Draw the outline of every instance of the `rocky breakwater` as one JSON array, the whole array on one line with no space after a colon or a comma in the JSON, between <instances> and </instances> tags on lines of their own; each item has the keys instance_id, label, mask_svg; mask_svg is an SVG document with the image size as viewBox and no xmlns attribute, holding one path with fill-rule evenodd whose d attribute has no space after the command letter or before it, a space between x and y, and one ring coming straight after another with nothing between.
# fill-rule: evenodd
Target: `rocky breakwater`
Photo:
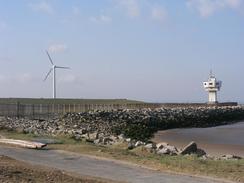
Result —
<instances>
[{"instance_id":1,"label":"rocky breakwater","mask_svg":"<svg viewBox=\"0 0 244 183\"><path fill-rule=\"evenodd\" d=\"M94 111L79 113L68 113L62 117L50 120L41 120L19 119L7 118L0 121L0 128L8 129L26 133L32 133L38 135L54 135L52 136L62 135L74 138L80 140L84 139L91 142L106 144L111 144L122 139L128 141L132 140L145 142L151 138L156 131L173 128L196 127L205 127L221 125L236 121L243 120L244 118L244 108L236 106L238 107L192 107L162 108L151 110L152 109L130 110L115 110L107 112L108 111Z\"/></svg>"}]
</instances>

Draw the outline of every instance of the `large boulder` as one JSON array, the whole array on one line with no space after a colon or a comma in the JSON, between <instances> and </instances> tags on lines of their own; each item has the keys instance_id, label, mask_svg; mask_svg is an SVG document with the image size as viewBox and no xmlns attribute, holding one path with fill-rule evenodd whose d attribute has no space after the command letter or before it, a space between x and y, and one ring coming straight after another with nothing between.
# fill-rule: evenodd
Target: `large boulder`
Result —
<instances>
[{"instance_id":1,"label":"large boulder","mask_svg":"<svg viewBox=\"0 0 244 183\"><path fill-rule=\"evenodd\" d=\"M159 142L161 143L157 143L156 146L157 150L159 150L169 145L168 143L164 142Z\"/></svg>"},{"instance_id":2,"label":"large boulder","mask_svg":"<svg viewBox=\"0 0 244 183\"><path fill-rule=\"evenodd\" d=\"M196 153L198 149L197 148L197 144L193 141L191 142L181 150L179 154L184 155L188 154L192 154Z\"/></svg>"},{"instance_id":3,"label":"large boulder","mask_svg":"<svg viewBox=\"0 0 244 183\"><path fill-rule=\"evenodd\" d=\"M176 147L174 146L172 146L167 143L163 142L164 143L159 143L156 145L157 149L157 154L162 155L166 155L164 154L171 155L177 155L178 153L178 151Z\"/></svg>"}]
</instances>

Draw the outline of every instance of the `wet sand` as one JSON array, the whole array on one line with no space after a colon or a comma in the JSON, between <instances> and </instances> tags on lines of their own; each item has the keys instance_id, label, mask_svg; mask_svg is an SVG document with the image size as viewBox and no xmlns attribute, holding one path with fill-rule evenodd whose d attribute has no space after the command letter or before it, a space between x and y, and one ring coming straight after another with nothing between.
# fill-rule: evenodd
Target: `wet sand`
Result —
<instances>
[{"instance_id":1,"label":"wet sand","mask_svg":"<svg viewBox=\"0 0 244 183\"><path fill-rule=\"evenodd\" d=\"M183 148L186 145L191 141L195 141L198 145L198 147L204 149L207 153L211 155L215 155L232 154L244 157L244 122L234 124L208 128L196 128L180 129L176 129L161 131L155 134L153 141L158 142L167 142L179 148Z\"/></svg>"}]
</instances>

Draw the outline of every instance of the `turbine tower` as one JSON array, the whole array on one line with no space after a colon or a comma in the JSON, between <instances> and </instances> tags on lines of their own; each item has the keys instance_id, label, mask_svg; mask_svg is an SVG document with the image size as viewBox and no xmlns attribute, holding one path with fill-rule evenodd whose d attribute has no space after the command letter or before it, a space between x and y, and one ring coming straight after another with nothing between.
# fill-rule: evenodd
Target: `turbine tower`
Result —
<instances>
[{"instance_id":1,"label":"turbine tower","mask_svg":"<svg viewBox=\"0 0 244 183\"><path fill-rule=\"evenodd\" d=\"M44 80L45 82L46 80L52 71L53 71L53 99L57 98L56 97L56 69L71 69L68 67L56 66L53 62L47 50L46 49L46 53L49 59L52 66L46 76Z\"/></svg>"},{"instance_id":2,"label":"turbine tower","mask_svg":"<svg viewBox=\"0 0 244 183\"><path fill-rule=\"evenodd\" d=\"M222 85L222 81L218 81L214 75L213 76L212 71L210 71L210 75L208 80L207 82L203 82L203 85L205 89L208 93L209 94L208 101L209 104L214 104L218 103L217 98L217 91L219 91Z\"/></svg>"}]
</instances>

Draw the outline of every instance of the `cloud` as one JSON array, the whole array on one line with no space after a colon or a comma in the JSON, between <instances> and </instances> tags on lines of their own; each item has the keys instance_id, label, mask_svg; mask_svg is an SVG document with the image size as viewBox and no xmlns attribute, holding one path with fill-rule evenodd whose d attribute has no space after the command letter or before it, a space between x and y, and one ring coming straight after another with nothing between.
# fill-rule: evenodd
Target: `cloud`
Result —
<instances>
[{"instance_id":1,"label":"cloud","mask_svg":"<svg viewBox=\"0 0 244 183\"><path fill-rule=\"evenodd\" d=\"M129 17L133 18L141 16L140 15L140 9L139 5L138 0L116 0L116 2L117 2L119 6L123 7L126 11L126 13Z\"/></svg>"},{"instance_id":2,"label":"cloud","mask_svg":"<svg viewBox=\"0 0 244 183\"><path fill-rule=\"evenodd\" d=\"M99 16L95 17L91 17L90 19L92 22L103 23L110 23L112 20L112 18L108 16L102 14Z\"/></svg>"},{"instance_id":3,"label":"cloud","mask_svg":"<svg viewBox=\"0 0 244 183\"><path fill-rule=\"evenodd\" d=\"M220 10L227 9L225 8L239 9L242 3L242 0L187 0L187 6L190 8L195 9L199 13L201 17L208 17L212 15L216 12Z\"/></svg>"},{"instance_id":4,"label":"cloud","mask_svg":"<svg viewBox=\"0 0 244 183\"><path fill-rule=\"evenodd\" d=\"M68 47L67 46L66 44L53 44L49 46L48 51L54 53L58 53L66 51Z\"/></svg>"},{"instance_id":5,"label":"cloud","mask_svg":"<svg viewBox=\"0 0 244 183\"><path fill-rule=\"evenodd\" d=\"M53 14L54 12L54 11L51 5L45 1L41 1L43 2L32 4L34 3L28 5L30 6L32 10L48 14Z\"/></svg>"},{"instance_id":6,"label":"cloud","mask_svg":"<svg viewBox=\"0 0 244 183\"><path fill-rule=\"evenodd\" d=\"M160 22L165 22L167 20L168 16L168 14L165 8L157 6L158 7L153 7L152 10L151 15L152 19Z\"/></svg>"}]
</instances>

